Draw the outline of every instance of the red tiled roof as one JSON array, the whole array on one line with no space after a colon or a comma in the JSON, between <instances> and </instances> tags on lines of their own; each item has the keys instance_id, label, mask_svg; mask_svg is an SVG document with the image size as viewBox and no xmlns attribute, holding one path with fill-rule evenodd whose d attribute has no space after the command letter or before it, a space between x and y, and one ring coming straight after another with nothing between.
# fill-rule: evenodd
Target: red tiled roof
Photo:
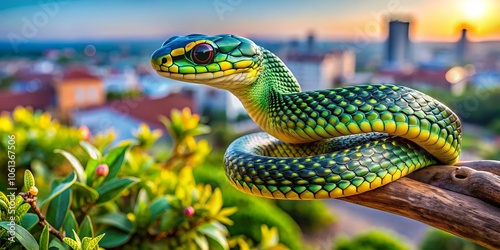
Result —
<instances>
[{"instance_id":1,"label":"red tiled roof","mask_svg":"<svg viewBox=\"0 0 500 250\"><path fill-rule=\"evenodd\" d=\"M376 72L378 76L388 76L393 77L396 82L408 83L412 84L425 83L435 86L446 88L450 88L450 83L446 80L445 76L447 71L443 69L435 69L431 70L423 69L418 69L411 71L407 72L399 71L393 71L389 70Z\"/></svg>"},{"instance_id":2,"label":"red tiled roof","mask_svg":"<svg viewBox=\"0 0 500 250\"><path fill-rule=\"evenodd\" d=\"M82 79L99 80L100 78L92 74L87 68L83 67L72 67L66 69L63 75L63 80Z\"/></svg>"},{"instance_id":3,"label":"red tiled roof","mask_svg":"<svg viewBox=\"0 0 500 250\"><path fill-rule=\"evenodd\" d=\"M138 99L130 99L114 100L107 103L106 105L116 111L125 115L129 115L135 118L154 126L163 127L163 124L158 120L161 115L169 117L172 109L182 109L185 107L189 107L192 111L195 106L195 101L192 93L181 92L183 93L171 94L162 98L152 99L142 97Z\"/></svg>"},{"instance_id":4,"label":"red tiled roof","mask_svg":"<svg viewBox=\"0 0 500 250\"><path fill-rule=\"evenodd\" d=\"M28 92L18 93L7 91L0 91L0 111L10 111L14 110L18 106L30 106L36 109L43 109L50 105L53 97L54 93L53 89L45 89L35 92Z\"/></svg>"},{"instance_id":5,"label":"red tiled roof","mask_svg":"<svg viewBox=\"0 0 500 250\"><path fill-rule=\"evenodd\" d=\"M20 71L15 76L16 80L24 82L36 81L46 85L51 85L54 81L55 76L54 74L40 73L32 73Z\"/></svg>"},{"instance_id":6,"label":"red tiled roof","mask_svg":"<svg viewBox=\"0 0 500 250\"><path fill-rule=\"evenodd\" d=\"M331 52L318 54L320 53L309 53L291 52L286 55L285 54L286 61L290 61L309 62L322 62L325 58L326 57L332 55L339 55L343 52L341 51L335 51Z\"/></svg>"}]
</instances>

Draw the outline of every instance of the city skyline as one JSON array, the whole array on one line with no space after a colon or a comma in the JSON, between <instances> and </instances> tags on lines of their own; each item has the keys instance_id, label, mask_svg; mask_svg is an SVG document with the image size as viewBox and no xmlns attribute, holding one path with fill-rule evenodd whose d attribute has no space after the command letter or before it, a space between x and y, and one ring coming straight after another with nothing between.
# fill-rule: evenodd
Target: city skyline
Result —
<instances>
[{"instance_id":1,"label":"city skyline","mask_svg":"<svg viewBox=\"0 0 500 250\"><path fill-rule=\"evenodd\" d=\"M466 27L470 30L470 41L500 40L500 16L494 14L500 12L500 2L491 0L475 0L412 1L408 0L364 1L351 2L345 1L309 1L307 5L300 1L274 2L255 1L249 2L231 0L193 1L189 4L154 0L140 2L134 1L108 1L104 2L75 0L47 1L20 0L15 2L0 3L0 41L48 41L67 40L72 41L114 39L145 39L165 37L175 34L202 33L212 34L225 33L233 33L246 36L287 40L303 37L309 32L314 32L319 40L383 41L387 33L385 16L409 18L412 22L410 34L413 41L435 41L452 42L459 40L461 28Z\"/></svg>"}]
</instances>

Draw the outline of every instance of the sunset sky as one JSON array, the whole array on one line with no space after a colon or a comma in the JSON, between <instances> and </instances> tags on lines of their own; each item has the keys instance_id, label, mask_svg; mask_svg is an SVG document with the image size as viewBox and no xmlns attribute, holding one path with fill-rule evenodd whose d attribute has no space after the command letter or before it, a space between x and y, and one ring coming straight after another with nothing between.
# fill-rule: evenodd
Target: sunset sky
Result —
<instances>
[{"instance_id":1,"label":"sunset sky","mask_svg":"<svg viewBox=\"0 0 500 250\"><path fill-rule=\"evenodd\" d=\"M412 41L457 41L459 29L464 25L470 27L471 39L476 41L489 40L500 40L500 0L379 0L337 1L317 0L301 1L295 0L283 1L210 0L184 1L152 0L139 1L125 0L120 1L74 0L17 0L0 2L0 40L8 40L13 37L23 37L29 40L85 40L130 38L134 39L167 37L173 34L204 33L210 34L233 33L245 36L264 37L278 39L301 38L312 29L319 39L356 40L385 40L385 22L380 16L397 15L411 17Z\"/></svg>"}]
</instances>

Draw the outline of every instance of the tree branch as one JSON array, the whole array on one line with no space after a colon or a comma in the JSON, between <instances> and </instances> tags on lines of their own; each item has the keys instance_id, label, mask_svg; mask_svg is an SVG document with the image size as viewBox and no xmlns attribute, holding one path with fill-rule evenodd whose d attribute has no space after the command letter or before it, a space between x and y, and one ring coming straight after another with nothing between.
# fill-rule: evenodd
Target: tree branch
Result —
<instances>
[{"instance_id":1,"label":"tree branch","mask_svg":"<svg viewBox=\"0 0 500 250\"><path fill-rule=\"evenodd\" d=\"M34 197L32 194L22 192L18 194L23 198L26 203L30 204L30 205L33 210L37 215L39 219L38 224L43 227L48 226L49 230L49 232L58 238L62 241L63 241L64 236L60 234L58 230L56 229L46 221L45 217L36 204L37 197Z\"/></svg>"},{"instance_id":2,"label":"tree branch","mask_svg":"<svg viewBox=\"0 0 500 250\"><path fill-rule=\"evenodd\" d=\"M369 192L339 199L346 201L407 217L467 239L490 249L500 249L500 178L500 161L475 161L473 162L461 162L454 166L432 166L418 171L406 177Z\"/></svg>"}]
</instances>

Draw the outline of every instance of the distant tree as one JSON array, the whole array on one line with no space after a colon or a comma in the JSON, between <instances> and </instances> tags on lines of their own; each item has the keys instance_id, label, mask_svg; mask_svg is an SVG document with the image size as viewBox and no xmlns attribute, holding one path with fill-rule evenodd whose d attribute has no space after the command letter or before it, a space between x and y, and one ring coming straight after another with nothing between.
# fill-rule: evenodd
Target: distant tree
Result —
<instances>
[{"instance_id":1,"label":"distant tree","mask_svg":"<svg viewBox=\"0 0 500 250\"><path fill-rule=\"evenodd\" d=\"M396 236L394 234L382 231L370 231L359 235L351 239L344 238L338 239L333 248L335 250L360 250L358 249L367 250L405 250L410 249L407 243L400 239Z\"/></svg>"},{"instance_id":2,"label":"distant tree","mask_svg":"<svg viewBox=\"0 0 500 250\"><path fill-rule=\"evenodd\" d=\"M434 229L428 231L426 235L421 244L420 249L423 250L484 250L487 249L483 247L464 239L458 237L443 231Z\"/></svg>"},{"instance_id":3,"label":"distant tree","mask_svg":"<svg viewBox=\"0 0 500 250\"><path fill-rule=\"evenodd\" d=\"M142 92L139 90L130 90L125 92L111 91L106 94L106 96L107 100L111 100L124 99L133 98L142 96Z\"/></svg>"},{"instance_id":4,"label":"distant tree","mask_svg":"<svg viewBox=\"0 0 500 250\"><path fill-rule=\"evenodd\" d=\"M1 79L0 80L0 90L5 90L10 88L15 79L16 78L12 75L10 76L5 77Z\"/></svg>"}]
</instances>

